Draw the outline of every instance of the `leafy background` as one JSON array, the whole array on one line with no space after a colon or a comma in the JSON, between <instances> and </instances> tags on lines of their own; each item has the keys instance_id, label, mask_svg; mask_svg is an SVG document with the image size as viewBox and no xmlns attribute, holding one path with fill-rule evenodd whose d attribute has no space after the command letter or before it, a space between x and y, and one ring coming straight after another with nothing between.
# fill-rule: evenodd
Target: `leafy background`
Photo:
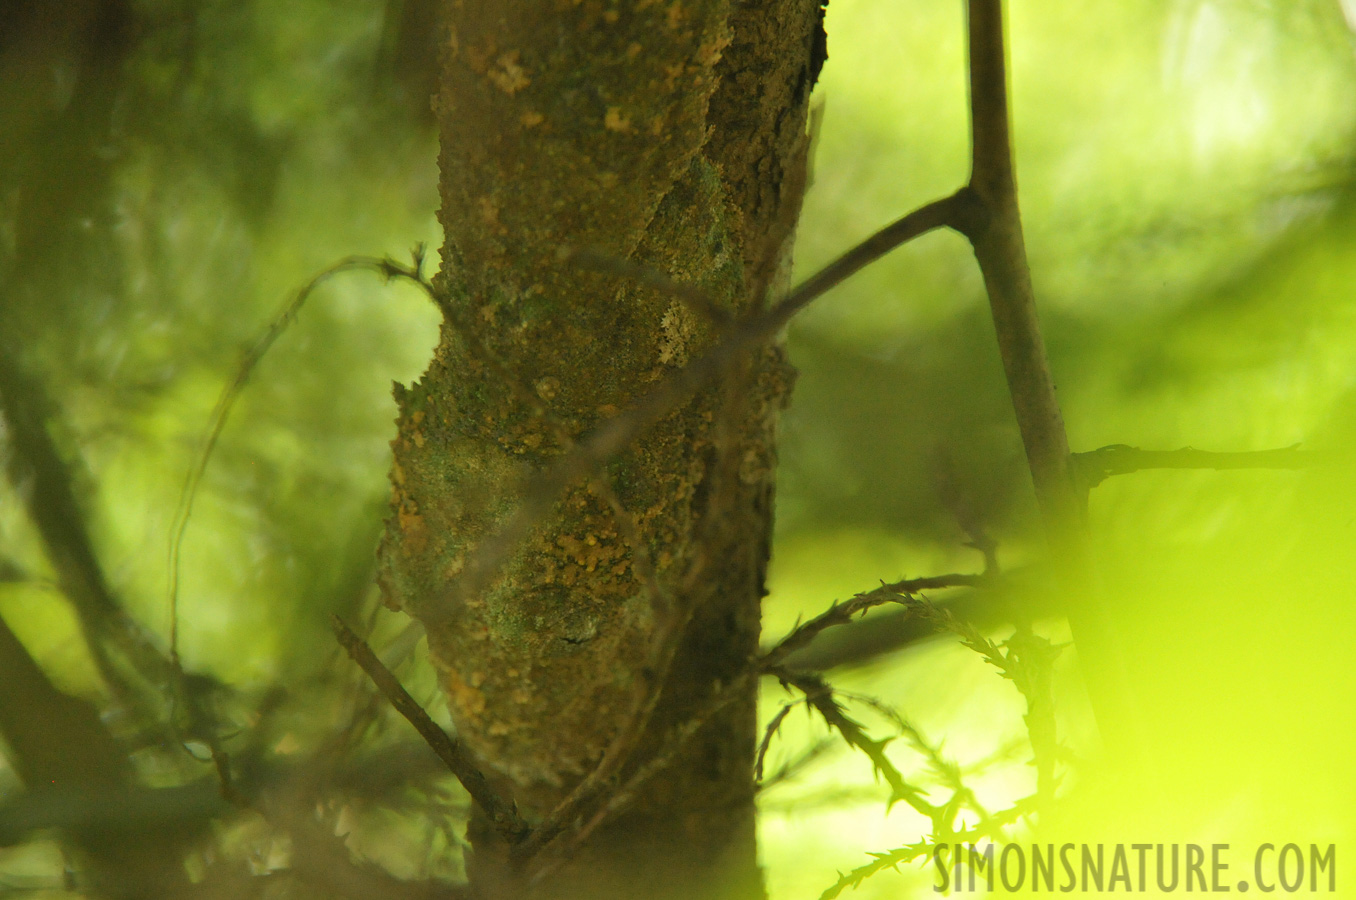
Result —
<instances>
[{"instance_id":1,"label":"leafy background","mask_svg":"<svg viewBox=\"0 0 1356 900\"><path fill-rule=\"evenodd\" d=\"M1018 0L1010 12L1016 145L1029 252L1061 400L1076 450L1111 444L1243 451L1303 443L1329 462L1304 472L1154 472L1113 479L1093 492L1092 529L1140 699L1151 712L1154 772L1130 780L1105 765L1071 649L1057 665L1056 702L1069 755L1061 814L1045 831L1083 841L1351 843L1354 680L1345 661L1356 644L1352 444L1356 434L1356 172L1356 9L1331 0L1138 0L1096 5ZM167 630L165 546L179 489L223 382L289 292L346 253L404 256L419 241L437 247L435 140L425 102L430 64L426 3L375 0L206 3L153 0L49 5L15 1L0 39L6 99L0 105L0 331L4 350L40 386L108 577L130 613L163 637ZM1040 569L1034 508L976 268L959 236L936 233L894 253L805 312L787 336L800 379L783 427L777 540L765 626L768 636L880 580L980 567L956 518L962 508L996 538L1005 570ZM370 611L372 554L385 506L392 382L416 378L436 338L436 313L417 293L358 274L326 285L268 355L243 394L208 469L184 548L181 649L186 662L257 698L282 682L304 697L270 725L280 748L304 744L349 714L326 616ZM828 16L831 58L816 89L825 109L796 261L802 276L907 210L958 188L968 170L962 5L911 0L833 0ZM887 701L962 764L980 797L997 808L1032 791L1018 695L975 655L949 641L928 641L833 672L835 685ZM774 898L813 897L873 851L915 841L926 825L902 806L887 814L867 760L835 747L762 797L762 849ZM0 485L0 613L63 688L107 703L104 689L15 489ZM355 807L349 844L403 874L455 868L454 827L432 836L420 806L396 804ZM0 850L0 884L61 897L60 856L42 840ZM823 737L823 728L798 712L772 746L773 769ZM879 875L857 891L862 898L931 894L925 872ZM436 711L434 681L418 651L400 675ZM1031 599L1042 633L1067 640L1056 597ZM898 741L890 754L921 779L922 762ZM378 636L401 632L396 616L376 614ZM406 736L390 721L377 727L374 744ZM882 736L891 724L864 707L857 711ZM765 685L766 718L787 698ZM0 798L19 789L0 766Z\"/></svg>"}]
</instances>

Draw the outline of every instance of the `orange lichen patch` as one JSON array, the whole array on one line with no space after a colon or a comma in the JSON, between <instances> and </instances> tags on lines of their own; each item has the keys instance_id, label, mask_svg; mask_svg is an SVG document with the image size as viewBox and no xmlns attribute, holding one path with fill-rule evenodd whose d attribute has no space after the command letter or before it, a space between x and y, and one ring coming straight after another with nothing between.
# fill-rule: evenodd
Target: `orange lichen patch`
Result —
<instances>
[{"instance_id":1,"label":"orange lichen patch","mask_svg":"<svg viewBox=\"0 0 1356 900\"><path fill-rule=\"evenodd\" d=\"M582 540L574 535L560 535L555 542L568 562L563 573L566 583L571 583L569 579L576 577L580 569L585 572L592 572L600 568L606 569L613 559L625 555L625 550L615 542L615 535L610 532L604 534L602 541L597 535L588 534ZM572 574L571 569L577 570Z\"/></svg>"},{"instance_id":2,"label":"orange lichen patch","mask_svg":"<svg viewBox=\"0 0 1356 900\"><path fill-rule=\"evenodd\" d=\"M631 124L629 118L623 115L620 107L613 107L607 108L604 119L604 126L607 130L624 133L631 131Z\"/></svg>"},{"instance_id":3,"label":"orange lichen patch","mask_svg":"<svg viewBox=\"0 0 1356 900\"><path fill-rule=\"evenodd\" d=\"M614 24L620 19L620 13L614 9L610 9L603 12L602 17L608 24Z\"/></svg>"},{"instance_id":4,"label":"orange lichen patch","mask_svg":"<svg viewBox=\"0 0 1356 900\"><path fill-rule=\"evenodd\" d=\"M678 28L687 17L687 13L682 4L681 0L676 0L668 6L666 12L666 24L669 29L673 30Z\"/></svg>"},{"instance_id":5,"label":"orange lichen patch","mask_svg":"<svg viewBox=\"0 0 1356 900\"><path fill-rule=\"evenodd\" d=\"M664 75L665 73L664 88L667 91L672 90L674 86L682 76L686 70L686 65L682 62L664 66Z\"/></svg>"},{"instance_id":6,"label":"orange lichen patch","mask_svg":"<svg viewBox=\"0 0 1356 900\"><path fill-rule=\"evenodd\" d=\"M502 54L497 58L495 67L486 73L487 77L501 90L510 95L530 85L531 81L518 61L520 55L518 50L512 50Z\"/></svg>"},{"instance_id":7,"label":"orange lichen patch","mask_svg":"<svg viewBox=\"0 0 1356 900\"><path fill-rule=\"evenodd\" d=\"M413 502L407 499L398 506L397 515L400 529L404 539L404 547L409 553L416 554L422 553L426 547L428 536L426 522Z\"/></svg>"},{"instance_id":8,"label":"orange lichen patch","mask_svg":"<svg viewBox=\"0 0 1356 900\"><path fill-rule=\"evenodd\" d=\"M442 570L442 574L445 580L450 581L462 572L465 566L465 554L459 553L452 558Z\"/></svg>"},{"instance_id":9,"label":"orange lichen patch","mask_svg":"<svg viewBox=\"0 0 1356 900\"><path fill-rule=\"evenodd\" d=\"M701 65L707 68L712 68L718 62L729 43L729 35L723 35L716 39L702 44L697 51L696 58Z\"/></svg>"},{"instance_id":10,"label":"orange lichen patch","mask_svg":"<svg viewBox=\"0 0 1356 900\"><path fill-rule=\"evenodd\" d=\"M486 73L491 59L496 51L497 47L492 37L487 39L484 43L470 46L466 48L466 57L468 65L474 72L482 75Z\"/></svg>"},{"instance_id":11,"label":"orange lichen patch","mask_svg":"<svg viewBox=\"0 0 1356 900\"><path fill-rule=\"evenodd\" d=\"M483 692L469 685L461 679L460 674L453 669L446 672L444 688L452 705L456 707L461 715L477 720L484 713L486 702Z\"/></svg>"},{"instance_id":12,"label":"orange lichen patch","mask_svg":"<svg viewBox=\"0 0 1356 900\"><path fill-rule=\"evenodd\" d=\"M521 114L520 121L525 128L532 128L542 123L545 117L540 113L534 110L529 110Z\"/></svg>"},{"instance_id":13,"label":"orange lichen patch","mask_svg":"<svg viewBox=\"0 0 1356 900\"><path fill-rule=\"evenodd\" d=\"M506 234L507 230L499 220L499 206L491 196L481 196L476 201L478 212L482 222L494 232L501 235Z\"/></svg>"}]
</instances>

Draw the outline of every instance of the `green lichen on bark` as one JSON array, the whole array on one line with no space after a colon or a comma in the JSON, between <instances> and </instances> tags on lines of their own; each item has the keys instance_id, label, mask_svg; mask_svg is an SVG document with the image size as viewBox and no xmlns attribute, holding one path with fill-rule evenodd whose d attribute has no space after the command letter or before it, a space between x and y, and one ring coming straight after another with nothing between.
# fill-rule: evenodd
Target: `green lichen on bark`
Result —
<instances>
[{"instance_id":1,"label":"green lichen on bark","mask_svg":"<svg viewBox=\"0 0 1356 900\"><path fill-rule=\"evenodd\" d=\"M595 765L649 683L658 618L622 521L598 491L581 482L567 490L482 594L464 597L456 582L477 547L503 525L528 477L574 441L712 344L717 330L698 313L646 286L561 264L563 247L591 247L634 260L700 287L737 316L761 305L785 259L803 185L805 85L817 4L782 0L756 14L719 0L609 2L540 0L450 2L443 77L437 105L441 127L443 266L438 285L453 308L430 367L417 384L396 390L400 412L392 472L392 513L383 542L381 576L388 601L422 620L460 737L513 793L530 818L544 814ZM789 388L789 372L777 348L769 348L737 373L738 396L714 386L665 416L608 465L603 474L632 521L666 595L697 610L675 658L641 756L755 651L770 522L775 418ZM631 816L689 832L693 847L717 845L752 872L751 784L753 693L710 724L689 755ZM721 807L698 827L689 812Z\"/></svg>"}]
</instances>

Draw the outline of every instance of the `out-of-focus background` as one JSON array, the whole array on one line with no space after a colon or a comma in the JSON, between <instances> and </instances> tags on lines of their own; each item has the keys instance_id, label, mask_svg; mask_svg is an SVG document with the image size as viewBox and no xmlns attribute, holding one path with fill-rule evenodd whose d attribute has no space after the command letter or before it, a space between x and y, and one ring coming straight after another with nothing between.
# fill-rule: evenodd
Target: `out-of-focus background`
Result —
<instances>
[{"instance_id":1,"label":"out-of-focus background","mask_svg":"<svg viewBox=\"0 0 1356 900\"><path fill-rule=\"evenodd\" d=\"M1356 5L1336 0L1014 0L1009 17L1018 174L1036 291L1071 440L1079 451L1117 443L1157 449L1257 450L1303 443L1322 463L1297 471L1151 472L1110 479L1092 493L1092 533L1131 679L1148 722L1153 773L1118 780L1091 719L1073 648L1054 667L1064 801L1048 832L1093 841L1352 845L1356 625L1356 229ZM186 2L182 0L9 0L0 12L0 355L8 409L0 446L9 477L0 484L0 615L58 688L107 712L145 702L121 609L163 647L168 631L166 545L180 491L223 383L290 292L345 254L395 255L438 241L429 0ZM184 665L216 681L191 696L265 741L277 772L344 723L358 720L349 798L335 813L348 846L402 877L455 876L463 799L384 713L358 717L325 620L370 616L377 634L396 641L404 623L373 608L372 556L385 511L393 382L417 378L435 341L437 314L418 292L359 273L327 283L251 376L207 469L183 548L179 632ZM1001 569L1036 586L1016 598L1042 635L1064 642L1070 633L1044 580L1035 511L976 267L963 240L946 232L909 244L824 298L792 325L787 342L801 375L782 432L777 538L765 624L768 637L884 579L981 569L982 555L964 545L978 528L995 541ZM797 243L802 276L899 215L961 186L968 171L962 4L908 0L832 0L814 178ZM887 609L839 638L827 677L844 690L887 703L955 761L986 807L1001 809L1034 789L1019 694L957 641L909 633ZM838 744L804 760L826 731L799 710L772 743L767 766L806 763L762 792L762 848L773 898L812 898L875 852L918 840L928 824L900 804L888 813L869 761ZM0 762L0 893L75 896L56 842L24 825L19 775ZM132 762L150 783L179 784L210 776L211 766L145 736ZM253 873L287 865L262 822L226 826L215 843ZM877 874L856 892L860 898L930 896L931 872ZM417 646L399 674L432 711L439 707L432 675ZM1001 640L1012 628L979 596L941 593ZM900 739L888 751L906 775L935 784L922 759ZM96 552L104 584L71 587L83 545ZM899 726L861 700L852 709L881 738ZM99 659L84 636L117 632L121 658ZM408 773L412 786L383 794L376 773ZM765 685L766 718L790 697ZM66 511L44 525L35 508Z\"/></svg>"}]
</instances>

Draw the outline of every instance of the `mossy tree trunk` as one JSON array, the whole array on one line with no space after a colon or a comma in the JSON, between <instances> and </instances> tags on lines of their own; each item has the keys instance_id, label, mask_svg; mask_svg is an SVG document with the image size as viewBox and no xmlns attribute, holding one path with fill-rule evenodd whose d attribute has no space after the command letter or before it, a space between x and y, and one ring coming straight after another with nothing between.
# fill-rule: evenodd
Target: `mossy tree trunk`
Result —
<instances>
[{"instance_id":1,"label":"mossy tree trunk","mask_svg":"<svg viewBox=\"0 0 1356 900\"><path fill-rule=\"evenodd\" d=\"M392 476L393 504L381 555L386 598L423 622L459 736L531 824L551 814L636 721L646 721L617 776L634 771L663 748L668 732L740 672L756 649L772 513L775 417L790 387L790 369L772 346L665 415L594 476L576 479L491 577L466 581L483 549L522 501L530 478L719 339L720 321L631 279L572 266L561 251L586 247L662 271L707 293L732 317L754 314L784 284L805 178L807 100L824 53L818 0L776 0L738 5L725 0L446 0L442 73L435 107L440 125L443 246L439 287L450 298L436 356L418 384L396 392L400 411ZM542 853L550 873L527 886L503 841L482 818L472 822L471 882L481 897L761 897L755 850L751 771L756 731L754 686L748 684L622 815L596 829L564 862Z\"/></svg>"}]
</instances>

